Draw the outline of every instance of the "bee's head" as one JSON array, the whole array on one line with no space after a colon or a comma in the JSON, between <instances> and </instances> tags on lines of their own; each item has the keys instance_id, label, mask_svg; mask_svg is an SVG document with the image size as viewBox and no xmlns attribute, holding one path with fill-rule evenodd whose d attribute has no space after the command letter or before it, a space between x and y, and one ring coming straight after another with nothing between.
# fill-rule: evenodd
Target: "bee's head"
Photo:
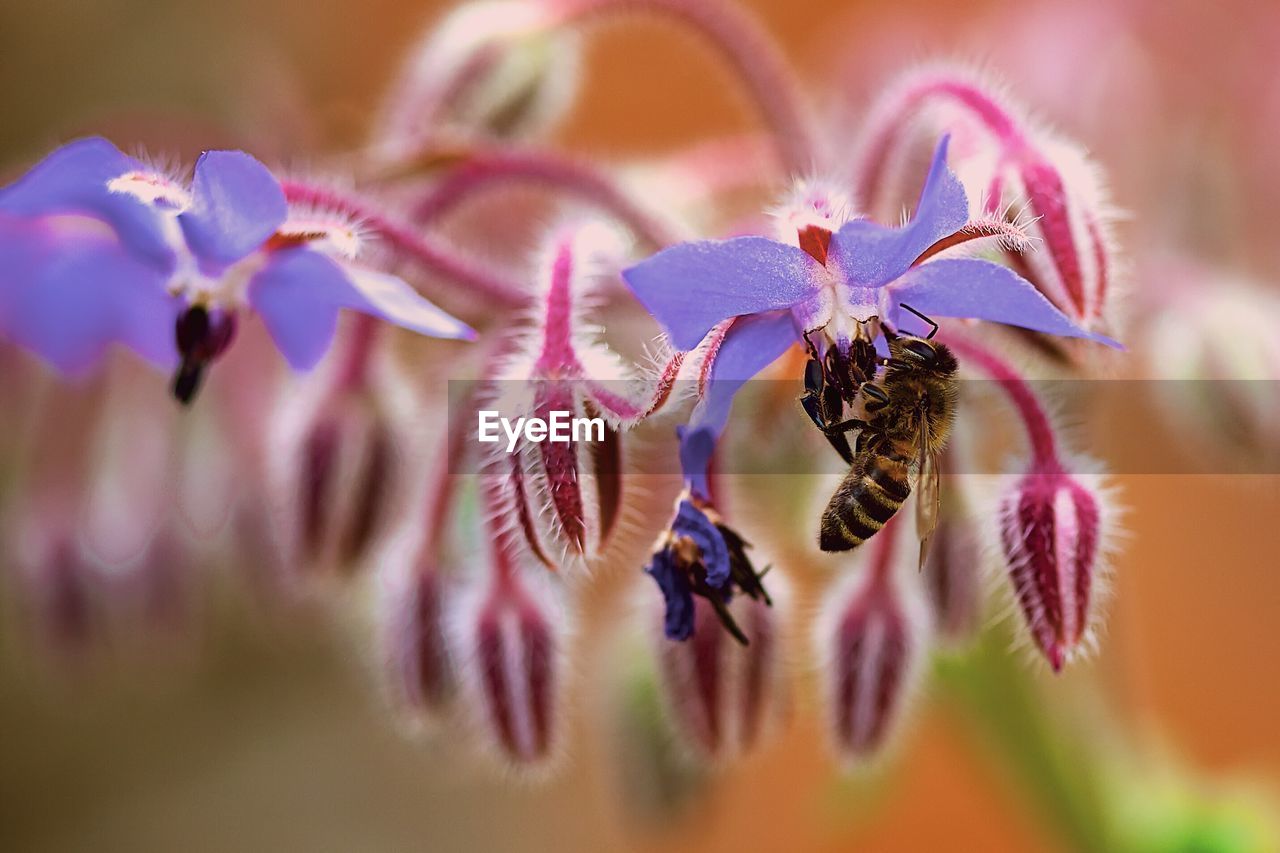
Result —
<instances>
[{"instance_id":1,"label":"bee's head","mask_svg":"<svg viewBox=\"0 0 1280 853\"><path fill-rule=\"evenodd\" d=\"M949 375L957 370L958 364L950 349L943 344L933 342L923 338L901 335L895 341L898 357L908 363L942 375Z\"/></svg>"}]
</instances>

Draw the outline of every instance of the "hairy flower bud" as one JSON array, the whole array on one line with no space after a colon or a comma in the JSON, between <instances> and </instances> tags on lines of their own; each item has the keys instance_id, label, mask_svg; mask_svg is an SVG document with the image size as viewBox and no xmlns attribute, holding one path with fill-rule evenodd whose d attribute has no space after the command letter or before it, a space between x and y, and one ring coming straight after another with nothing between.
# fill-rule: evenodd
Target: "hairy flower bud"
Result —
<instances>
[{"instance_id":1,"label":"hairy flower bud","mask_svg":"<svg viewBox=\"0 0 1280 853\"><path fill-rule=\"evenodd\" d=\"M451 604L451 591L436 562L431 547L422 541L420 520L414 518L390 539L378 559L380 575L378 640L387 687L394 705L410 712L419 721L439 714L454 695L455 677L448 645L446 622L447 607Z\"/></svg>"},{"instance_id":2,"label":"hairy flower bud","mask_svg":"<svg viewBox=\"0 0 1280 853\"><path fill-rule=\"evenodd\" d=\"M655 620L662 691L674 729L684 743L704 759L728 759L754 750L786 714L789 699L785 681L785 650L782 621L786 597L781 577L775 573L770 576L772 604L746 595L737 595L727 607L749 643L744 646L720 627L720 618L712 602L705 598L694 598L694 631L688 642L672 642L665 636L661 620Z\"/></svg>"},{"instance_id":3,"label":"hairy flower bud","mask_svg":"<svg viewBox=\"0 0 1280 853\"><path fill-rule=\"evenodd\" d=\"M276 511L277 534L286 565L299 575L350 574L358 568L406 498L405 463L416 451L411 424L412 396L391 365L369 353L375 326L361 317L352 331L342 356L301 380L302 387L289 389L270 426L271 465L269 486Z\"/></svg>"},{"instance_id":4,"label":"hairy flower bud","mask_svg":"<svg viewBox=\"0 0 1280 853\"><path fill-rule=\"evenodd\" d=\"M561 412L563 427L573 426L566 440L516 441L513 446L500 436L488 447L492 464L507 481L515 512L532 552L552 568L558 568L565 557L589 559L598 555L611 537L620 507L623 465L620 429L636 422L661 405L670 391L681 361L673 358L651 388L633 395L633 374L598 338L598 329L587 323L583 305L591 301L591 288L603 272L616 271L622 248L616 232L600 223L569 224L553 231L540 264L540 297L530 324L515 337L512 354L490 383L484 408L495 410L512 425L528 418L550 424L553 413Z\"/></svg>"},{"instance_id":5,"label":"hairy flower bud","mask_svg":"<svg viewBox=\"0 0 1280 853\"><path fill-rule=\"evenodd\" d=\"M940 639L952 643L962 643L972 638L980 627L982 590L978 536L973 522L954 509L955 495L945 495L942 501L943 513L931 539L922 577L933 617L934 632Z\"/></svg>"},{"instance_id":6,"label":"hairy flower bud","mask_svg":"<svg viewBox=\"0 0 1280 853\"><path fill-rule=\"evenodd\" d=\"M927 67L908 74L888 90L871 112L857 173L858 202L873 215L892 215L913 202L919 188L912 182L913 165L945 132L952 135L951 163L974 199L981 199L982 210L972 215L1015 221L1034 240L1032 247L1006 245L1002 247L1011 265L1075 323L1089 331L1107 331L1112 322L1116 272L1109 226L1114 216L1097 169L1078 147L1045 131L971 73L951 68Z\"/></svg>"},{"instance_id":7,"label":"hairy flower bud","mask_svg":"<svg viewBox=\"0 0 1280 853\"><path fill-rule=\"evenodd\" d=\"M1083 651L1091 639L1089 631L1096 607L1106 511L1103 500L1090 475L1072 475L1057 466L1038 465L1021 477L999 503L1000 542L1013 590L1031 636L1056 673Z\"/></svg>"},{"instance_id":8,"label":"hairy flower bud","mask_svg":"<svg viewBox=\"0 0 1280 853\"><path fill-rule=\"evenodd\" d=\"M1163 284L1158 297L1153 297L1148 347L1150 369L1162 382L1155 383L1161 393L1158 400L1172 422L1191 428L1200 436L1198 454L1237 453L1251 466L1273 466L1280 461L1280 397L1276 384L1280 377L1280 297L1272 290L1222 271L1207 269L1184 257L1160 261L1143 270L1143 277Z\"/></svg>"},{"instance_id":9,"label":"hairy flower bud","mask_svg":"<svg viewBox=\"0 0 1280 853\"><path fill-rule=\"evenodd\" d=\"M905 523L896 519L878 533L869 564L857 567L830 592L817 626L817 656L822 663L826 700L834 746L843 759L862 763L881 754L897 729L910 698L923 674L922 664L929 641L927 612L918 589L915 549L906 547L914 538L893 532Z\"/></svg>"},{"instance_id":10,"label":"hairy flower bud","mask_svg":"<svg viewBox=\"0 0 1280 853\"><path fill-rule=\"evenodd\" d=\"M474 590L474 600L461 606L453 632L457 663L469 704L476 709L476 717L485 740L509 761L524 768L542 765L553 757L560 735L558 712L562 689L565 616L548 587L525 579L509 531L496 534L490 547L493 561L492 570L482 587Z\"/></svg>"},{"instance_id":11,"label":"hairy flower bud","mask_svg":"<svg viewBox=\"0 0 1280 853\"><path fill-rule=\"evenodd\" d=\"M394 162L416 155L432 137L451 131L506 139L535 135L552 126L565 112L577 90L580 48L573 33L549 27L547 15L537 4L502 0L478 0L458 7L427 32L416 47L386 103L374 135L381 156Z\"/></svg>"}]
</instances>

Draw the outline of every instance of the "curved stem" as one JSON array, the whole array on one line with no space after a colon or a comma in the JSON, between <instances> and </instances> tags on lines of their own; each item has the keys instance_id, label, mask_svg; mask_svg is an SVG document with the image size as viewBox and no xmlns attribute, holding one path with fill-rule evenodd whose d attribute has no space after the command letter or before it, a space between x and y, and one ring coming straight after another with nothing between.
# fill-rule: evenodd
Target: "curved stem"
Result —
<instances>
[{"instance_id":1,"label":"curved stem","mask_svg":"<svg viewBox=\"0 0 1280 853\"><path fill-rule=\"evenodd\" d=\"M869 568L875 581L880 582L886 581L892 574L893 558L900 525L897 520L901 517L896 515L887 521L881 529L874 537L874 550L871 557L871 564Z\"/></svg>"},{"instance_id":2,"label":"curved stem","mask_svg":"<svg viewBox=\"0 0 1280 853\"><path fill-rule=\"evenodd\" d=\"M412 226L397 222L378 212L365 201L330 188L311 185L295 181L281 181L287 200L337 211L359 221L363 226L379 235L400 256L414 262L429 272L468 288L471 295L491 300L504 307L517 307L525 304L530 297L520 287L472 260L458 255L450 248L417 233Z\"/></svg>"},{"instance_id":3,"label":"curved stem","mask_svg":"<svg viewBox=\"0 0 1280 853\"><path fill-rule=\"evenodd\" d=\"M999 384L1014 406L1023 422L1031 446L1036 468L1042 471L1056 470L1061 467L1057 454L1055 433L1050 419L1029 385L1019 372L992 351L966 338L953 335L945 335L945 344L977 366Z\"/></svg>"},{"instance_id":4,"label":"curved stem","mask_svg":"<svg viewBox=\"0 0 1280 853\"><path fill-rule=\"evenodd\" d=\"M668 225L645 211L616 184L601 172L567 158L544 152L495 150L477 152L469 156L437 183L413 206L411 215L415 222L428 223L445 214L480 191L522 182L542 185L577 196L595 205L629 228L637 237L658 249L679 240Z\"/></svg>"},{"instance_id":5,"label":"curved stem","mask_svg":"<svg viewBox=\"0 0 1280 853\"><path fill-rule=\"evenodd\" d=\"M815 166L815 153L811 130L797 83L778 47L757 22L736 8L716 0L547 0L547 8L561 15L564 23L574 24L614 12L649 12L664 15L694 31L721 54L744 85L773 134L780 158L789 172L800 175Z\"/></svg>"}]
</instances>

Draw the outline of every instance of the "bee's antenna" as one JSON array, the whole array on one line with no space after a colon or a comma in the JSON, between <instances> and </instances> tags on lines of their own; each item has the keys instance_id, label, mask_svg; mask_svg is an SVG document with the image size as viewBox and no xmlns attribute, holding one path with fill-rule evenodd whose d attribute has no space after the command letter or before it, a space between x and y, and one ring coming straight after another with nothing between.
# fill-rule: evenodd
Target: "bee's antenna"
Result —
<instances>
[{"instance_id":1,"label":"bee's antenna","mask_svg":"<svg viewBox=\"0 0 1280 853\"><path fill-rule=\"evenodd\" d=\"M899 303L900 307L910 312L926 323L931 326L931 330L924 340L931 340L936 334L939 329L938 324L922 313L906 303Z\"/></svg>"}]
</instances>

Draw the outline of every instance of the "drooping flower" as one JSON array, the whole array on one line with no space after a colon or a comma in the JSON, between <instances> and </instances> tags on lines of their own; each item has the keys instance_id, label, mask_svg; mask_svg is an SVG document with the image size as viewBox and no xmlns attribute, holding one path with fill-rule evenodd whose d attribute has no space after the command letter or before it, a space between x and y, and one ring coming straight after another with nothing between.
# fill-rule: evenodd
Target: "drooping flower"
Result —
<instances>
[{"instance_id":1,"label":"drooping flower","mask_svg":"<svg viewBox=\"0 0 1280 853\"><path fill-rule=\"evenodd\" d=\"M119 342L158 366L177 369L174 391L185 402L195 395L203 369L225 349L234 335L237 312L247 304L261 317L281 353L296 370L310 369L321 359L333 337L340 308L357 310L430 336L468 339L472 331L418 295L403 280L356 266L329 237L297 228L280 185L264 165L241 151L208 151L197 160L190 188L124 154L103 138L86 138L57 149L16 182L0 191L0 335L32 350L66 373L85 372L101 359L108 345Z\"/></svg>"}]
</instances>

